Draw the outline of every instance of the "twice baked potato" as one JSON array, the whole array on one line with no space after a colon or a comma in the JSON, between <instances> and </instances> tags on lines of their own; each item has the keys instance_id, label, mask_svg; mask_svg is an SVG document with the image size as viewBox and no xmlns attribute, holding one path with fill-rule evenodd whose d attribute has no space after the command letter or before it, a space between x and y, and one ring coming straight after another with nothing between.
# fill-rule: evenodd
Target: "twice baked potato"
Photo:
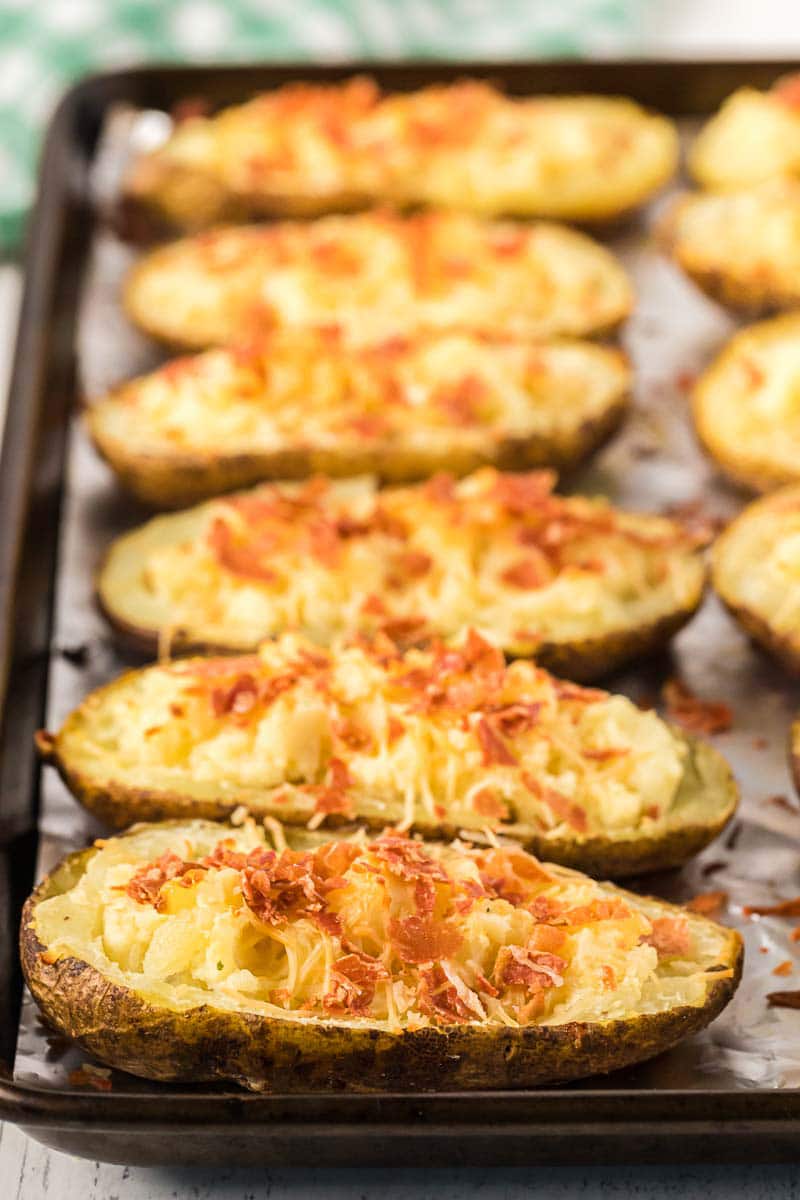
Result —
<instances>
[{"instance_id":1,"label":"twice baked potato","mask_svg":"<svg viewBox=\"0 0 800 1200\"><path fill-rule=\"evenodd\" d=\"M510 99L487 84L469 80L432 86L405 94L381 94L373 80L361 77L330 85L291 84L209 117L196 115L179 123L164 146L136 160L124 184L125 194L173 225L192 230L218 221L277 214L305 216L387 203L399 206L440 205L487 216L554 217L567 220L607 220L640 205L672 176L677 162L677 139L673 123L624 98L593 96L541 96Z\"/></svg>"},{"instance_id":2,"label":"twice baked potato","mask_svg":"<svg viewBox=\"0 0 800 1200\"><path fill-rule=\"evenodd\" d=\"M659 232L663 243L676 262L705 293L724 304L753 314L798 306L800 302L800 179L776 179L752 188L733 192L709 193L690 193L678 198L667 214Z\"/></svg>"},{"instance_id":3,"label":"twice baked potato","mask_svg":"<svg viewBox=\"0 0 800 1200\"><path fill-rule=\"evenodd\" d=\"M715 589L727 607L754 640L764 647L786 670L800 675L800 485L778 491L749 505L732 523L713 546L712 576Z\"/></svg>"},{"instance_id":4,"label":"twice baked potato","mask_svg":"<svg viewBox=\"0 0 800 1200\"><path fill-rule=\"evenodd\" d=\"M384 632L404 644L453 635L471 623L489 630L502 649L514 654L536 654L539 661L571 678L591 679L662 645L689 619L702 598L706 571L697 540L675 520L622 512L602 499L552 494L553 473L503 474L484 468L457 482L443 474L426 483L377 491L371 479L266 485L176 514L155 518L113 543L101 568L97 588L100 604L119 632L142 648L250 650L265 638L294 628L324 646L343 634Z\"/></svg>"},{"instance_id":5,"label":"twice baked potato","mask_svg":"<svg viewBox=\"0 0 800 1200\"><path fill-rule=\"evenodd\" d=\"M704 126L691 147L688 158L689 170L702 187L717 190L735 190L752 186L776 177L800 175L800 74L781 78L767 92L748 87L738 88Z\"/></svg>"},{"instance_id":6,"label":"twice baked potato","mask_svg":"<svg viewBox=\"0 0 800 1200\"><path fill-rule=\"evenodd\" d=\"M232 1081L255 1090L525 1087L606 1072L652 1057L709 1024L733 995L740 975L742 950L740 935L698 915L600 883L558 866L541 864L517 848L419 843L390 831L374 841L325 842L315 850L272 849L254 825L230 831L210 822L142 826L67 858L36 890L22 913L21 946L25 979L49 1023L105 1063L138 1076L165 1081Z\"/></svg>"},{"instance_id":7,"label":"twice baked potato","mask_svg":"<svg viewBox=\"0 0 800 1200\"><path fill-rule=\"evenodd\" d=\"M734 336L698 381L694 389L692 403L695 427L703 445L728 476L749 488L765 491L800 480L800 314L787 314L750 326Z\"/></svg>"},{"instance_id":8,"label":"twice baked potato","mask_svg":"<svg viewBox=\"0 0 800 1200\"><path fill-rule=\"evenodd\" d=\"M190 817L224 818L238 808L312 827L354 818L379 828L389 824L434 835L495 829L547 858L608 877L676 865L710 842L736 809L737 791L725 762L709 745L691 740L625 698L563 682L523 659L506 666L502 653L472 630L457 643L401 653L384 637L323 651L293 634L263 645L256 656L180 660L131 672L91 694L55 735L41 732L37 742L44 757L55 764L79 801L106 823L119 829L136 820Z\"/></svg>"},{"instance_id":9,"label":"twice baked potato","mask_svg":"<svg viewBox=\"0 0 800 1200\"><path fill-rule=\"evenodd\" d=\"M403 482L445 470L461 475L489 462L505 468L572 467L611 435L624 416L631 384L626 358L616 349L591 343L491 341L462 333L426 335L376 348L348 349L321 333L282 331L236 348L214 350L172 362L149 375L126 384L88 410L88 428L94 442L122 481L137 497L157 507L176 507L267 479L375 474L384 481Z\"/></svg>"},{"instance_id":10,"label":"twice baked potato","mask_svg":"<svg viewBox=\"0 0 800 1200\"><path fill-rule=\"evenodd\" d=\"M623 269L610 252L583 234L558 225L491 222L440 211L406 217L380 211L315 220L219 229L175 242L144 256L129 275L124 293L125 308L134 323L150 335L171 345L195 350L240 340L245 332L290 326L338 331L349 345L373 345L430 331L455 331L524 338L595 335L613 330L630 312L633 292Z\"/></svg>"}]
</instances>

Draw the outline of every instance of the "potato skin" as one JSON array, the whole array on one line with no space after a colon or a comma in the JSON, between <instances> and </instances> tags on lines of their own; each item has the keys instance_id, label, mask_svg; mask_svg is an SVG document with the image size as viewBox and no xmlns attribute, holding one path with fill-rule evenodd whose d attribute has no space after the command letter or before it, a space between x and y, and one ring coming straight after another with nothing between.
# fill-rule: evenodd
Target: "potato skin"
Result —
<instances>
[{"instance_id":1,"label":"potato skin","mask_svg":"<svg viewBox=\"0 0 800 1200\"><path fill-rule=\"evenodd\" d=\"M497 831L520 842L524 849L540 858L579 870L597 878L621 878L679 866L710 843L728 824L738 805L738 787L725 762L710 745L686 736L694 761L718 778L719 798L704 821L668 828L659 835L614 839L600 835L585 839L545 838L523 825L501 828ZM71 715L58 735L38 734L37 745L41 758L55 767L68 789L91 814L113 830L122 830L135 823L193 819L225 820L243 803L256 817L270 811L258 802L258 796L241 793L229 800L218 795L196 796L174 791L127 787L112 780L97 783L71 764L67 743L82 718L80 708ZM459 826L443 820L437 824L416 823L413 828L424 837L435 839L453 838L459 835ZM308 815L283 804L278 815L285 825L305 824ZM381 830L386 818L371 820L361 815L358 822ZM337 817L329 818L328 828L335 827Z\"/></svg>"},{"instance_id":2,"label":"potato skin","mask_svg":"<svg viewBox=\"0 0 800 1200\"><path fill-rule=\"evenodd\" d=\"M608 1021L485 1031L474 1025L424 1029L396 1035L371 1027L348 1029L331 1023L292 1022L221 1010L205 1005L180 1013L150 1003L133 990L113 982L80 958L64 958L51 963L32 926L36 905L59 890L57 877L65 864L41 883L23 908L19 947L26 981L48 1021L106 1064L152 1080L188 1082L232 1081L254 1091L295 1092L317 1089L355 1091L531 1087L604 1073L651 1058L705 1027L727 1005L741 977L742 946L739 934L730 930L719 971L732 970L732 976L709 981L704 1004ZM65 860L73 873L94 852L90 849ZM666 913L682 911L664 903Z\"/></svg>"},{"instance_id":3,"label":"potato skin","mask_svg":"<svg viewBox=\"0 0 800 1200\"><path fill-rule=\"evenodd\" d=\"M790 767L794 783L799 794L800 792L800 716L794 720L791 730L789 753Z\"/></svg>"},{"instance_id":4,"label":"potato skin","mask_svg":"<svg viewBox=\"0 0 800 1200\"><path fill-rule=\"evenodd\" d=\"M445 455L408 450L388 441L355 451L350 448L330 450L287 447L280 451L234 455L189 453L167 457L134 453L127 447L105 437L100 413L90 411L86 418L87 429L96 448L114 472L122 486L138 500L155 509L178 509L233 490L272 480L302 480L318 474L336 478L372 474L385 484L411 483L442 471L461 477L485 465L508 471L523 471L547 466L568 472L604 445L620 427L630 404L629 392L617 398L599 418L585 420L571 435L553 439L543 436L486 438L480 450L454 447Z\"/></svg>"}]
</instances>

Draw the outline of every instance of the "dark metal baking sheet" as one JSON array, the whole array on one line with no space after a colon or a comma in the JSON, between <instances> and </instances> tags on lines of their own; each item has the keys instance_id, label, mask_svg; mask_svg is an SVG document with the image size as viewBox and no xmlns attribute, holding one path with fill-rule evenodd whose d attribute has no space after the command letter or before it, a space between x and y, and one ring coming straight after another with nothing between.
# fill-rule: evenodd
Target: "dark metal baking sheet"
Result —
<instances>
[{"instance_id":1,"label":"dark metal baking sheet","mask_svg":"<svg viewBox=\"0 0 800 1200\"><path fill-rule=\"evenodd\" d=\"M770 969L792 955L787 922L743 920L740 906L796 892L800 881L800 816L770 798L792 795L786 763L786 731L799 691L755 653L712 598L666 655L610 683L634 696L655 695L667 674L679 672L700 695L725 698L735 711L734 729L716 739L735 767L745 802L734 830L683 871L640 882L643 888L677 900L710 888L728 891L732 904L725 918L742 929L748 946L745 977L736 999L709 1031L649 1064L558 1090L450 1095L261 1097L211 1088L182 1092L114 1073L112 1092L94 1095L70 1085L68 1077L83 1056L44 1029L29 998L22 1005L12 1080L0 1086L0 1114L31 1129L38 1138L76 1153L133 1162L306 1162L400 1162L423 1150L428 1162L574 1161L591 1157L600 1138L607 1159L791 1157L800 1126L800 1013L767 1008L763 994L778 986ZM125 667L92 603L91 575L108 540L144 515L120 494L67 413L72 391L91 396L155 362L154 348L130 328L119 309L119 282L135 252L98 219L113 208L120 162L135 143L159 136L166 119L153 109L197 92L228 101L287 78L321 74L310 69L209 69L136 72L90 80L70 94L52 129L31 246L31 264L0 484L4 528L0 540L0 604L7 615L17 591L17 620L0 658L11 670L0 781L0 883L9 885L9 921L0 950L0 981L10 1025L1 1050L10 1064L19 980L11 960L12 912L36 875L98 831L48 771L41 790L27 741L44 712L54 726L84 694ZM603 491L620 503L653 511L701 498L707 511L725 518L743 498L720 482L695 445L687 422L685 383L734 329L733 319L701 297L658 255L649 235L659 204L606 239L633 273L640 300L623 338L637 369L636 409L626 428L575 485L581 490ZM489 74L516 90L622 91L675 115L702 113L743 81L765 85L789 64L599 64L375 68L378 77L401 87L464 72ZM23 549L24 509L34 499Z\"/></svg>"}]
</instances>

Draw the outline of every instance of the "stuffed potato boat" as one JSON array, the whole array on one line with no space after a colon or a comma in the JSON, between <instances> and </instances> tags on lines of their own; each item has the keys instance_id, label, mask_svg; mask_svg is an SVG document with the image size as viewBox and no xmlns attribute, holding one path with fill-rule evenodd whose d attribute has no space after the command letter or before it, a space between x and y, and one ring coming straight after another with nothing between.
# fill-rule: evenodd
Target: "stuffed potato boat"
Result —
<instances>
[{"instance_id":1,"label":"stuffed potato boat","mask_svg":"<svg viewBox=\"0 0 800 1200\"><path fill-rule=\"evenodd\" d=\"M441 205L484 215L544 216L572 220L606 220L636 207L667 181L676 167L677 139L672 123L623 98L590 96L508 98L487 84L469 80L433 86L405 94L382 95L373 80L362 77L331 85L291 84L209 117L196 115L179 123L165 145L135 162L124 187L127 195L173 225L190 229L225 220L273 214L312 215L388 202L398 206Z\"/></svg>"},{"instance_id":2,"label":"stuffed potato boat","mask_svg":"<svg viewBox=\"0 0 800 1200\"><path fill-rule=\"evenodd\" d=\"M255 1090L521 1087L568 1080L646 1060L706 1026L724 1007L738 984L742 953L740 936L708 919L538 861L516 848L419 843L390 831L373 841L324 842L315 850L272 849L254 824L234 831L206 822L141 826L66 859L29 899L22 916L21 947L26 980L50 1024L111 1066L148 1078L184 1082L230 1080Z\"/></svg>"},{"instance_id":3,"label":"stuffed potato boat","mask_svg":"<svg viewBox=\"0 0 800 1200\"><path fill-rule=\"evenodd\" d=\"M194 816L221 818L240 808L310 827L355 818L377 827L392 824L430 834L496 829L545 857L602 875L617 876L679 864L711 840L729 819L736 805L736 790L725 761L708 745L688 739L625 698L563 682L523 659L506 666L502 653L472 630L458 643L402 653L384 637L323 652L293 634L263 645L256 656L186 659L133 671L91 694L56 734L39 734L39 749L58 769L77 798L106 823L120 829L134 820Z\"/></svg>"},{"instance_id":4,"label":"stuffed potato boat","mask_svg":"<svg viewBox=\"0 0 800 1200\"><path fill-rule=\"evenodd\" d=\"M243 332L290 326L338 331L347 344L372 345L431 331L457 331L523 338L596 335L613 329L630 313L633 292L622 268L610 252L581 233L556 225L489 222L444 211L401 217L386 211L216 230L158 248L136 264L127 281L123 301L133 322L153 337L182 348L201 349L242 339Z\"/></svg>"},{"instance_id":5,"label":"stuffed potato boat","mask_svg":"<svg viewBox=\"0 0 800 1200\"><path fill-rule=\"evenodd\" d=\"M317 473L338 476L374 473L385 481L400 482L448 470L461 475L487 462L509 468L575 465L613 432L626 410L631 371L619 350L589 343L492 341L458 333L423 336L370 349L348 350L326 335L283 331L242 346L173 361L146 377L128 383L90 408L87 426L96 445L124 484L139 498L157 507L175 507L266 479L304 478Z\"/></svg>"},{"instance_id":6,"label":"stuffed potato boat","mask_svg":"<svg viewBox=\"0 0 800 1200\"><path fill-rule=\"evenodd\" d=\"M797 307L800 302L800 179L776 179L752 188L733 192L688 194L678 199L669 211L661 229L662 240L674 260L699 287L711 297L734 308L754 313Z\"/></svg>"},{"instance_id":7,"label":"stuffed potato boat","mask_svg":"<svg viewBox=\"0 0 800 1200\"><path fill-rule=\"evenodd\" d=\"M268 485L146 523L113 544L98 576L98 595L102 608L123 636L152 652L157 647L249 650L266 637L296 628L324 646L343 633L380 631L405 643L452 635L471 623L486 628L506 651L521 655L536 653L538 660L572 678L591 678L664 644L689 618L701 600L706 572L697 540L675 521L619 511L604 500L553 495L551 473L503 474L487 467L459 481L440 474L425 484L379 491L368 478L331 483L319 478L302 485Z\"/></svg>"},{"instance_id":8,"label":"stuffed potato boat","mask_svg":"<svg viewBox=\"0 0 800 1200\"><path fill-rule=\"evenodd\" d=\"M791 75L778 80L767 92L744 86L737 90L724 102L719 111L703 128L694 142L689 153L689 169L701 187L717 190L734 190L755 185L776 177L800 175L800 75Z\"/></svg>"},{"instance_id":9,"label":"stuffed potato boat","mask_svg":"<svg viewBox=\"0 0 800 1200\"><path fill-rule=\"evenodd\" d=\"M693 414L698 437L713 458L732 479L753 489L765 491L800 480L800 314L788 314L753 325L737 334L700 378L694 390Z\"/></svg>"},{"instance_id":10,"label":"stuffed potato boat","mask_svg":"<svg viewBox=\"0 0 800 1200\"><path fill-rule=\"evenodd\" d=\"M800 675L800 485L783 489L751 504L735 519L714 545L712 575L715 588L727 607L749 634L787 670Z\"/></svg>"}]
</instances>

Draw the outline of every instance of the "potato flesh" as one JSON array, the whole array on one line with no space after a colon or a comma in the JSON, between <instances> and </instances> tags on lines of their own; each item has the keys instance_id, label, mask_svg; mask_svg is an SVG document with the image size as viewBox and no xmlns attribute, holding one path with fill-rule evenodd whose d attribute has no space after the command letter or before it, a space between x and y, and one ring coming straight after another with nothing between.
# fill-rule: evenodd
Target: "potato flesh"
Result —
<instances>
[{"instance_id":1,"label":"potato flesh","mask_svg":"<svg viewBox=\"0 0 800 1200\"><path fill-rule=\"evenodd\" d=\"M199 348L239 340L249 328L336 328L350 346L374 345L424 332L465 331L523 338L563 335L585 336L612 327L626 317L632 304L631 288L622 268L608 251L581 233L557 226L483 222L466 216L440 212L403 218L384 213L322 218L318 221L223 229L176 242L145 257L130 276L125 296L130 316L148 332L176 344Z\"/></svg>"},{"instance_id":2,"label":"potato flesh","mask_svg":"<svg viewBox=\"0 0 800 1200\"><path fill-rule=\"evenodd\" d=\"M424 1012L419 1001L419 981L426 968L404 962L391 944L390 919L402 920L418 911L414 883L403 880L366 849L360 860L373 864L369 872L351 866L343 875L347 885L330 894L329 908L337 913L348 945L381 961L390 978L379 982L369 1007L360 1014L323 1007L342 950L341 941L305 916L272 926L261 922L242 899L238 870L212 870L190 888L167 883L162 911L132 899L124 889L136 869L169 850L197 862L220 841L220 826L196 821L183 827L155 825L104 843L69 889L37 904L34 916L35 933L51 957L75 957L93 966L114 982L126 985L151 1002L181 1011L208 1002L221 1009L294 1020L332 1020L339 1024L371 1023L398 1032L452 1019ZM703 1003L708 980L705 970L721 960L726 933L708 922L557 867L546 866L524 883L528 904L517 907L503 899L476 899L467 911L446 918L463 940L443 961L469 992L466 1003L478 1005L466 1018L492 1027L604 1020ZM575 913L574 924L566 924L554 978L545 986L541 1011L526 1014L527 989L502 985L496 997L483 984L494 976L502 947L525 949L540 922L528 909L532 897L540 897ZM445 869L451 880L479 881L486 852L426 843L425 854ZM684 945L660 956L647 941L655 922L665 917ZM250 825L223 834L237 847L246 851L264 843L262 832ZM625 909L600 910L586 911L586 906L618 897ZM443 901L450 894L451 884L437 884ZM185 892L174 912L171 898Z\"/></svg>"},{"instance_id":3,"label":"potato flesh","mask_svg":"<svg viewBox=\"0 0 800 1200\"><path fill-rule=\"evenodd\" d=\"M698 425L704 442L723 465L752 485L763 488L800 479L800 317L787 315L754 325L736 336L698 383L695 403Z\"/></svg>"},{"instance_id":4,"label":"potato flesh","mask_svg":"<svg viewBox=\"0 0 800 1200\"><path fill-rule=\"evenodd\" d=\"M498 474L487 468L453 485L456 505L436 500L423 486L377 492L369 480L331 486L308 517L366 519L377 505L406 524L409 532L404 542L380 532L346 540L334 565L309 552L302 522L292 527L270 551L268 565L275 577L271 580L248 578L223 567L208 541L216 519L233 520L235 515L226 501L158 520L117 543L100 578L100 591L107 609L119 620L144 629L185 629L197 643L244 648L294 627L324 645L352 630L375 630L385 619L423 617L432 631L448 637L471 623L490 630L494 639L505 648L529 654L542 642L565 643L650 624L670 614L695 607L702 588L702 561L677 525L662 518L620 513L601 502L577 497L554 501L554 520L561 514L585 522L585 531L563 550L561 568L551 571L537 546L521 544L523 522L495 499ZM404 556L421 554L425 569L415 575ZM613 513L614 528L603 534L591 525ZM533 559L540 564L539 575L513 574ZM370 614L368 598L377 594L385 616ZM246 495L270 497L283 492L264 489Z\"/></svg>"},{"instance_id":5,"label":"potato flesh","mask_svg":"<svg viewBox=\"0 0 800 1200\"><path fill-rule=\"evenodd\" d=\"M462 334L444 334L383 351L355 353L341 350L322 336L290 334L265 339L261 353L218 350L175 363L131 384L95 406L92 424L102 444L117 444L120 453L156 454L179 458L187 452L208 456L281 452L298 448L323 448L358 453L375 442L391 442L394 447L430 454L437 449L443 461L452 447L482 445L488 436L499 438L545 436L559 441L574 437L583 423L601 419L612 404L622 401L629 384L629 371L621 355L610 348L578 343L491 343Z\"/></svg>"},{"instance_id":6,"label":"potato flesh","mask_svg":"<svg viewBox=\"0 0 800 1200\"><path fill-rule=\"evenodd\" d=\"M171 218L190 227L224 214L226 201L235 201L251 213L281 211L295 204L310 214L370 201L400 205L433 204L488 215L510 214L584 219L610 217L637 205L666 181L676 165L676 136L669 122L620 97L536 97L508 100L487 86L470 81L360 102L370 84L355 80L340 87L282 89L208 119L194 119L179 125L165 146L134 166L128 189L162 207ZM213 180L218 209L192 211L179 189L171 196L163 184L171 169ZM340 132L332 136L332 120Z\"/></svg>"},{"instance_id":7,"label":"potato flesh","mask_svg":"<svg viewBox=\"0 0 800 1200\"><path fill-rule=\"evenodd\" d=\"M356 813L387 824L415 822L475 829L496 828L540 830L544 837L657 834L686 819L685 798L679 791L687 761L687 744L652 712L642 712L628 699L593 690L563 693L557 680L528 661L509 664L491 703L478 697L428 712L414 710L420 696L397 681L410 671L433 672L462 696L472 676L445 667L434 652L412 651L386 668L361 647L341 648L331 656L331 668L297 667L310 647L299 638L289 635L260 649L261 667L233 664L223 676L204 674L203 659L146 669L89 698L80 720L61 734L60 752L70 768L99 783L181 792L189 781L211 794L265 806L276 815L292 810L300 820L319 821L332 758L345 764L350 782L345 790ZM483 713L519 704L535 706L530 727L502 729L502 743L519 766L486 753ZM247 691L246 679L281 679L296 672L295 682L266 704L247 712L218 712L221 696Z\"/></svg>"},{"instance_id":8,"label":"potato flesh","mask_svg":"<svg viewBox=\"0 0 800 1200\"><path fill-rule=\"evenodd\" d=\"M749 88L741 88L726 100L719 111L703 128L692 146L689 159L692 174L702 186L717 190L734 190L751 186L781 175L796 175L800 169L800 110L782 100L774 93L765 93Z\"/></svg>"},{"instance_id":9,"label":"potato flesh","mask_svg":"<svg viewBox=\"0 0 800 1200\"><path fill-rule=\"evenodd\" d=\"M747 610L762 619L776 636L788 638L800 649L800 487L792 487L780 491L747 507L715 548L713 573L715 587L729 604Z\"/></svg>"}]
</instances>

